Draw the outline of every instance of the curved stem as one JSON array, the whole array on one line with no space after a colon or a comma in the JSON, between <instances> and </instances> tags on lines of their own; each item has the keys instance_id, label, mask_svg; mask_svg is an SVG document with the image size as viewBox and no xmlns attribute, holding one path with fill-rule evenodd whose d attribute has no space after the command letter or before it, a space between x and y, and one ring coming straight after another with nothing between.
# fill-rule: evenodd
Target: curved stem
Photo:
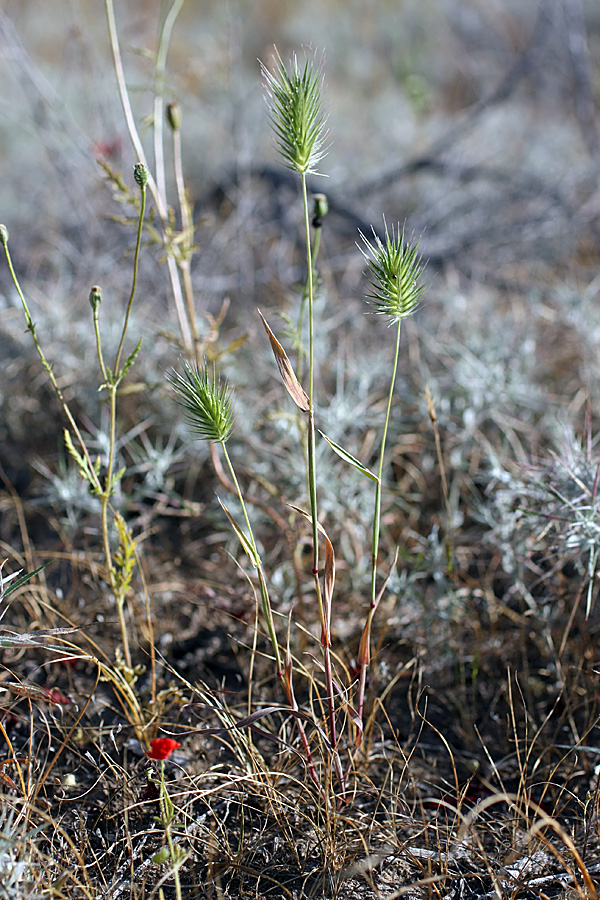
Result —
<instances>
[{"instance_id":1,"label":"curved stem","mask_svg":"<svg viewBox=\"0 0 600 900\"><path fill-rule=\"evenodd\" d=\"M382 495L382 481L386 443L394 392L398 364L401 332L401 320L399 320L397 326L396 340L393 366L381 443L376 490L373 526L372 547L371 604L374 604L376 596L377 564L379 545Z\"/></svg>"},{"instance_id":2,"label":"curved stem","mask_svg":"<svg viewBox=\"0 0 600 900\"><path fill-rule=\"evenodd\" d=\"M118 371L124 343L128 327L131 310L137 286L138 269L142 235L146 204L146 187L141 187L141 201L137 233L134 261L132 284L120 341L115 359L113 370L113 379L116 385L120 379Z\"/></svg>"},{"instance_id":3,"label":"curved stem","mask_svg":"<svg viewBox=\"0 0 600 900\"><path fill-rule=\"evenodd\" d=\"M358 718L362 721L366 683L366 678L370 657L370 626L377 604L377 577L381 515L383 474L385 450L390 419L398 365L401 330L401 318L397 324L396 339L392 374L390 382L386 411L381 442L375 497L373 522L372 543L372 561L370 599L366 633L366 658L360 662L360 670L357 705ZM362 730L357 736L357 747L362 741Z\"/></svg>"}]
</instances>

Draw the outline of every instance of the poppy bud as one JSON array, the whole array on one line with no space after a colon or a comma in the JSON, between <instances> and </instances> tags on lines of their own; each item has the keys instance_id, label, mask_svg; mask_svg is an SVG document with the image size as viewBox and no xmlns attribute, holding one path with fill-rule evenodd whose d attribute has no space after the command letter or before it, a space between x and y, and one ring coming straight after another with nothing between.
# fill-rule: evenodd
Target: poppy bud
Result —
<instances>
[{"instance_id":1,"label":"poppy bud","mask_svg":"<svg viewBox=\"0 0 600 900\"><path fill-rule=\"evenodd\" d=\"M134 178L137 184L142 188L143 188L147 185L149 177L149 173L147 168L145 164L139 162L134 165Z\"/></svg>"},{"instance_id":2,"label":"poppy bud","mask_svg":"<svg viewBox=\"0 0 600 900\"><path fill-rule=\"evenodd\" d=\"M322 193L314 194L313 201L313 221L312 223L314 228L319 228L322 224L322 219L328 214L328 203L326 195Z\"/></svg>"},{"instance_id":3,"label":"poppy bud","mask_svg":"<svg viewBox=\"0 0 600 900\"><path fill-rule=\"evenodd\" d=\"M96 313L99 306L102 298L102 294L100 286L93 286L90 291L89 297L89 301L91 306L94 313Z\"/></svg>"}]
</instances>

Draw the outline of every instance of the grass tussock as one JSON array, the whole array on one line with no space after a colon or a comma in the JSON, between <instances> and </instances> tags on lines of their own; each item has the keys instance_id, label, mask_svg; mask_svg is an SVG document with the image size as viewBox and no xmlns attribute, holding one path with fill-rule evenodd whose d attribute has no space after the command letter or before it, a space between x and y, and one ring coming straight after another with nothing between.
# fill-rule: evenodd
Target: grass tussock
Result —
<instances>
[{"instance_id":1,"label":"grass tussock","mask_svg":"<svg viewBox=\"0 0 600 900\"><path fill-rule=\"evenodd\" d=\"M183 4L175 1L161 21L152 66L152 116L147 134L136 115L112 0L106 0L108 40L135 167L121 171L106 147L99 170L110 190L117 244L107 287L95 280L70 323L63 303L43 309L42 293L23 271L24 241L8 220L0 228L3 255L2 402L5 440L0 456L0 898L365 898L598 898L600 801L597 583L600 527L595 272L576 254L551 284L521 286L518 253L497 276L476 280L482 241L500 252L496 232L478 226L468 266L452 239L436 189L424 190L434 221L431 234L386 212L368 221L377 183L349 186L346 204L361 201L357 216L325 182L332 144L325 60L310 50L261 62L264 96L282 174L268 166L237 174L210 201L211 245L192 201L184 164L185 100L170 94L166 57ZM514 173L446 165L443 177L486 186L462 199L462 236L498 181L510 186L510 226L518 207L525 217L523 245L540 211ZM249 291L250 268L259 311L222 291L216 308L203 297L203 246L222 261L225 284L240 259L238 291ZM528 45L495 94L472 104L469 125L511 93L550 26L541 15ZM535 240L559 220L566 198L536 180L537 198L549 205ZM406 189L408 169L387 175L391 207ZM434 147L409 173L438 171ZM413 103L426 106L426 84L412 79ZM591 124L580 108L580 124L593 153Z\"/></svg>"}]
</instances>

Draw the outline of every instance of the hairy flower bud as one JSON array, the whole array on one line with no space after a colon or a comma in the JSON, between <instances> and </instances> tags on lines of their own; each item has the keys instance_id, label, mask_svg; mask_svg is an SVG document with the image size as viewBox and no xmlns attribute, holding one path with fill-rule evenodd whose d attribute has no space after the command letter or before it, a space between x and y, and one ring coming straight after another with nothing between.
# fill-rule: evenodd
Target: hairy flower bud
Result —
<instances>
[{"instance_id":1,"label":"hairy flower bud","mask_svg":"<svg viewBox=\"0 0 600 900\"><path fill-rule=\"evenodd\" d=\"M0 228L0 243L5 247L7 246L9 238L9 233L7 227L1 223Z\"/></svg>"},{"instance_id":2,"label":"hairy flower bud","mask_svg":"<svg viewBox=\"0 0 600 900\"><path fill-rule=\"evenodd\" d=\"M92 309L95 314L101 302L102 296L102 292L100 286L93 286L90 291L89 297L89 301Z\"/></svg>"},{"instance_id":3,"label":"hairy flower bud","mask_svg":"<svg viewBox=\"0 0 600 900\"><path fill-rule=\"evenodd\" d=\"M134 178L137 184L142 188L143 188L147 185L149 177L149 173L147 168L145 164L139 162L134 165Z\"/></svg>"},{"instance_id":4,"label":"hairy flower bud","mask_svg":"<svg viewBox=\"0 0 600 900\"><path fill-rule=\"evenodd\" d=\"M167 105L166 110L167 119L170 126L173 131L177 131L180 129L182 116L180 107L176 102L172 102Z\"/></svg>"}]
</instances>

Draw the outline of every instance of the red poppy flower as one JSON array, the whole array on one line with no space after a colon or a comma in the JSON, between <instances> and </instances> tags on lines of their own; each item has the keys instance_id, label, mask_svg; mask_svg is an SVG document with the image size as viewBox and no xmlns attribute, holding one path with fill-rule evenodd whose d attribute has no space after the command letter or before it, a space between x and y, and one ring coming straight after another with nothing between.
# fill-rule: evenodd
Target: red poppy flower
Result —
<instances>
[{"instance_id":1,"label":"red poppy flower","mask_svg":"<svg viewBox=\"0 0 600 900\"><path fill-rule=\"evenodd\" d=\"M174 750L180 747L182 745L173 739L169 738L158 738L150 741L151 750L146 752L146 756L150 759L158 761L168 759Z\"/></svg>"}]
</instances>

